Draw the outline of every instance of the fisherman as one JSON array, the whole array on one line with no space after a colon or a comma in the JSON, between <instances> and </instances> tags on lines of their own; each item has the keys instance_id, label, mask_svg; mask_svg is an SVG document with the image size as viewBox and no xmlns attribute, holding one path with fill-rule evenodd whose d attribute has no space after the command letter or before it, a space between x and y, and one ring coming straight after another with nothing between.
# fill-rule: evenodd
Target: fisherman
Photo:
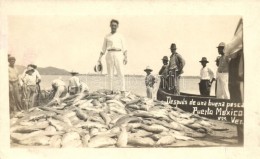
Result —
<instances>
[{"instance_id":1,"label":"fisherman","mask_svg":"<svg viewBox=\"0 0 260 159\"><path fill-rule=\"evenodd\" d=\"M156 78L155 80L155 77L150 73L153 71L148 65L147 68L144 70L146 73L147 74L145 80L146 89L147 97L148 98L152 99L153 97L153 91Z\"/></svg>"},{"instance_id":2,"label":"fisherman","mask_svg":"<svg viewBox=\"0 0 260 159\"><path fill-rule=\"evenodd\" d=\"M14 112L23 110L22 102L21 101L21 97L19 91L19 76L17 68L15 66L15 61L16 61L15 57L11 56L8 57L9 67L8 69L9 73L9 94L10 114L13 114Z\"/></svg>"},{"instance_id":3,"label":"fisherman","mask_svg":"<svg viewBox=\"0 0 260 159\"><path fill-rule=\"evenodd\" d=\"M53 98L47 105L47 106L51 106L55 104L60 104L62 100L61 99L66 97L67 93L67 90L65 82L60 79L56 79L52 81L52 85L53 93L54 94Z\"/></svg>"},{"instance_id":4,"label":"fisherman","mask_svg":"<svg viewBox=\"0 0 260 159\"><path fill-rule=\"evenodd\" d=\"M69 80L69 84L68 88L69 92L70 95L74 95L80 92L80 81L79 77L75 76L79 73L78 72L72 71L70 72L72 76Z\"/></svg>"},{"instance_id":5,"label":"fisherman","mask_svg":"<svg viewBox=\"0 0 260 159\"><path fill-rule=\"evenodd\" d=\"M27 87L25 86L23 86L24 82L23 79L24 79L26 75L26 71L33 69L32 78L30 78L34 81L32 82L30 82L31 87L35 87L35 92L32 98L32 104L29 106L34 107L36 103L38 106L39 104L39 96L41 91L40 87L41 77L37 69L37 66L34 64L29 64L25 70L23 72L21 76L22 83L22 89ZM23 99L25 99L26 90L23 90L24 94L23 92ZM37 103L35 102L36 100L37 102Z\"/></svg>"},{"instance_id":6,"label":"fisherman","mask_svg":"<svg viewBox=\"0 0 260 159\"><path fill-rule=\"evenodd\" d=\"M172 43L170 48L172 53L171 57L170 55L169 67L168 65L169 74L168 72L169 76L173 76L174 76L174 80L172 81L173 80L169 80L169 88L173 90L173 94L176 95L180 95L180 85L179 83L181 74L183 73L183 69L185 65L185 61L180 54L179 54L175 51L177 50L176 45L175 43ZM170 77L170 79L173 78L171 77Z\"/></svg>"},{"instance_id":7,"label":"fisherman","mask_svg":"<svg viewBox=\"0 0 260 159\"><path fill-rule=\"evenodd\" d=\"M206 57L202 57L201 61L198 61L201 63L202 67L200 71L200 81L199 86L200 94L203 96L210 96L210 92L211 86L213 82L214 80L215 82L214 74L212 70L207 66L208 61Z\"/></svg>"},{"instance_id":8,"label":"fisherman","mask_svg":"<svg viewBox=\"0 0 260 159\"><path fill-rule=\"evenodd\" d=\"M221 55L219 59L218 74L217 83L217 93L216 97L222 99L230 99L229 89L228 85L229 75L228 70L229 72L229 63L230 59L224 53L225 43L223 42L221 42L217 48L218 48L218 53Z\"/></svg>"},{"instance_id":9,"label":"fisherman","mask_svg":"<svg viewBox=\"0 0 260 159\"><path fill-rule=\"evenodd\" d=\"M98 62L101 63L101 59L103 55L107 52L106 57L106 61L108 77L109 89L113 91L113 82L114 70L116 69L118 75L120 79L121 87L120 85L120 90L121 92L125 92L125 80L122 65L126 65L127 63L127 50L124 41L124 39L121 34L117 33L117 29L119 25L118 21L114 19L113 18L110 22L111 33L108 34L104 39L103 46Z\"/></svg>"},{"instance_id":10,"label":"fisherman","mask_svg":"<svg viewBox=\"0 0 260 159\"><path fill-rule=\"evenodd\" d=\"M160 70L159 73L159 74L161 77L160 85L159 87L164 89L168 88L168 84L166 78L167 78L168 68L168 61L169 61L167 56L164 56L162 59L163 65Z\"/></svg>"},{"instance_id":11,"label":"fisherman","mask_svg":"<svg viewBox=\"0 0 260 159\"><path fill-rule=\"evenodd\" d=\"M24 77L22 77L23 85L24 96L23 97L25 106L25 110L28 110L34 106L34 101L36 89L36 79L33 74L35 71L32 67L28 67L25 73Z\"/></svg>"}]
</instances>

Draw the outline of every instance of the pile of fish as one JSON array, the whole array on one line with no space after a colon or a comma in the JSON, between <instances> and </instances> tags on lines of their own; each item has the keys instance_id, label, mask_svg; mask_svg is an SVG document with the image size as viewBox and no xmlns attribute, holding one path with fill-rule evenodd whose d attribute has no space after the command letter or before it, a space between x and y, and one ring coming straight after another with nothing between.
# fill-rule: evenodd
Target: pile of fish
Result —
<instances>
[{"instance_id":1,"label":"pile of fish","mask_svg":"<svg viewBox=\"0 0 260 159\"><path fill-rule=\"evenodd\" d=\"M180 141L191 141L204 137L218 129L218 127L207 119L190 113L185 112L178 108L173 107L165 102L150 99L136 95L130 92L126 92L123 94L106 90L100 90L94 92L75 95L68 97L56 105L51 107L41 106L32 108L26 112L18 112L10 119L10 128L11 144L31 146L46 146L58 148L69 147L166 147L174 144Z\"/></svg>"}]
</instances>

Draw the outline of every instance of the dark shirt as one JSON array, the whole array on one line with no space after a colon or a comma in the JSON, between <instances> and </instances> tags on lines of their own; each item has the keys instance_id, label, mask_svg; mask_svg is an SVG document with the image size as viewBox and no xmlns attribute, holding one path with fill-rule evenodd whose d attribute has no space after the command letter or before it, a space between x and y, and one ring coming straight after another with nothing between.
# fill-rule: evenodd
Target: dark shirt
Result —
<instances>
[{"instance_id":1,"label":"dark shirt","mask_svg":"<svg viewBox=\"0 0 260 159\"><path fill-rule=\"evenodd\" d=\"M183 72L183 68L185 65L185 61L180 54L176 53L174 55L173 53L170 57L169 65L169 69L172 69L178 71L179 74L182 74Z\"/></svg>"}]
</instances>

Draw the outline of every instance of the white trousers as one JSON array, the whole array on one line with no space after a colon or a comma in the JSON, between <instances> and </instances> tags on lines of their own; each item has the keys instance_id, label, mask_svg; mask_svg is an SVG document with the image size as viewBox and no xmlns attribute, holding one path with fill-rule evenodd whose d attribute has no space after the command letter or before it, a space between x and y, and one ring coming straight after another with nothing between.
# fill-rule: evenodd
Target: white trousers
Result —
<instances>
[{"instance_id":1,"label":"white trousers","mask_svg":"<svg viewBox=\"0 0 260 159\"><path fill-rule=\"evenodd\" d=\"M146 86L147 99L148 98L153 99L153 88L148 86Z\"/></svg>"},{"instance_id":2,"label":"white trousers","mask_svg":"<svg viewBox=\"0 0 260 159\"><path fill-rule=\"evenodd\" d=\"M216 97L222 99L230 99L229 89L228 84L228 80L229 76L228 73L218 73L217 82L217 92Z\"/></svg>"},{"instance_id":3,"label":"white trousers","mask_svg":"<svg viewBox=\"0 0 260 159\"><path fill-rule=\"evenodd\" d=\"M120 51L109 51L106 55L107 72L108 74L108 86L110 90L113 90L113 83L114 71L115 69L120 80L120 89L121 91L125 91L125 80L123 70L123 53Z\"/></svg>"}]
</instances>

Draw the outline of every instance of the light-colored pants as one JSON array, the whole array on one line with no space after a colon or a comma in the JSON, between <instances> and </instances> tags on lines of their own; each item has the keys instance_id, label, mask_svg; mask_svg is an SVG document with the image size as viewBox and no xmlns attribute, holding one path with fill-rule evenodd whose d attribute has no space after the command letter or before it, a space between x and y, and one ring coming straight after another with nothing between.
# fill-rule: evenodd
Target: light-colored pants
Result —
<instances>
[{"instance_id":1,"label":"light-colored pants","mask_svg":"<svg viewBox=\"0 0 260 159\"><path fill-rule=\"evenodd\" d=\"M36 85L28 85L26 86L25 87L25 93L26 95L24 100L25 100L26 107L25 109L27 110L33 107L34 107L36 94Z\"/></svg>"},{"instance_id":2,"label":"light-colored pants","mask_svg":"<svg viewBox=\"0 0 260 159\"><path fill-rule=\"evenodd\" d=\"M153 87L146 86L146 88L147 98L148 98L152 99L153 97Z\"/></svg>"},{"instance_id":3,"label":"light-colored pants","mask_svg":"<svg viewBox=\"0 0 260 159\"><path fill-rule=\"evenodd\" d=\"M230 99L229 89L228 84L228 80L229 76L228 73L218 73L217 84L217 93L216 97L222 99Z\"/></svg>"},{"instance_id":4,"label":"light-colored pants","mask_svg":"<svg viewBox=\"0 0 260 159\"><path fill-rule=\"evenodd\" d=\"M108 75L108 85L110 90L113 90L113 82L114 70L116 69L117 74L120 80L120 89L121 91L125 91L125 80L122 65L123 67L123 53L120 51L109 51L106 56L107 71Z\"/></svg>"}]
</instances>

